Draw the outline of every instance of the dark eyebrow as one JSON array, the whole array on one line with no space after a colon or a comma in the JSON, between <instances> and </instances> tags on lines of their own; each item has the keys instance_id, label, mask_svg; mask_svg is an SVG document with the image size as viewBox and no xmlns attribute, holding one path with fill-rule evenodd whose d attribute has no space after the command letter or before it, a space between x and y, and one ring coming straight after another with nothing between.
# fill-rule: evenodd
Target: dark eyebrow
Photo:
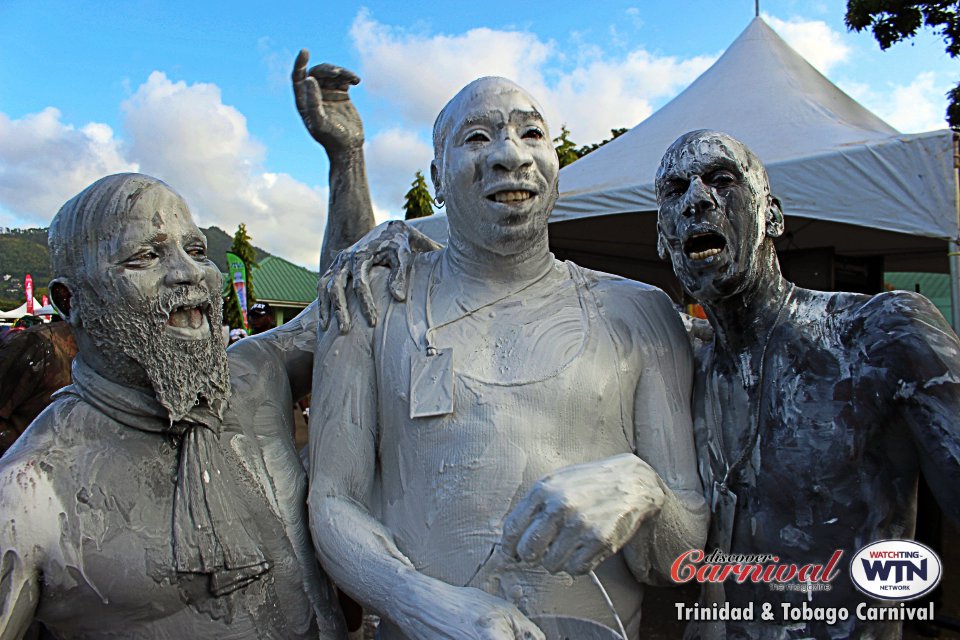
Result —
<instances>
[{"instance_id":1,"label":"dark eyebrow","mask_svg":"<svg viewBox=\"0 0 960 640\"><path fill-rule=\"evenodd\" d=\"M530 110L516 109L510 112L510 118L512 119L531 118L536 119L542 122L546 122L541 113L535 108L528 109Z\"/></svg>"},{"instance_id":2,"label":"dark eyebrow","mask_svg":"<svg viewBox=\"0 0 960 640\"><path fill-rule=\"evenodd\" d=\"M540 112L534 108L529 109L514 109L507 115L511 121L529 118L535 119L544 124L545 120ZM499 115L499 111L491 111L472 115L464 119L459 125L458 129L470 126L474 124L483 122L495 115Z\"/></svg>"},{"instance_id":3,"label":"dark eyebrow","mask_svg":"<svg viewBox=\"0 0 960 640\"><path fill-rule=\"evenodd\" d=\"M704 172L711 171L715 171L721 169L726 169L741 172L743 171L738 162L725 156L720 156L711 159L709 162L704 164L703 167Z\"/></svg>"}]
</instances>

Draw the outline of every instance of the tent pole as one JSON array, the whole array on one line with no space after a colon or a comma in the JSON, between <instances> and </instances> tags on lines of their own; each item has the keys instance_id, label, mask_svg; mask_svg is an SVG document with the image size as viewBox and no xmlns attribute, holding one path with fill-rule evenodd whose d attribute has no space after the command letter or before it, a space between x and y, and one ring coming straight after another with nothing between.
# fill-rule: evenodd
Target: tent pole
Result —
<instances>
[{"instance_id":1,"label":"tent pole","mask_svg":"<svg viewBox=\"0 0 960 640\"><path fill-rule=\"evenodd\" d=\"M960 244L955 240L948 243L949 250L950 282L950 289L952 320L952 326L955 332L960 336Z\"/></svg>"},{"instance_id":2,"label":"tent pole","mask_svg":"<svg viewBox=\"0 0 960 640\"><path fill-rule=\"evenodd\" d=\"M954 147L954 170L953 174L955 185L955 209L954 214L956 223L957 235L948 242L948 253L950 277L950 292L952 320L951 324L955 332L960 336L960 137L955 133L953 137Z\"/></svg>"}]
</instances>

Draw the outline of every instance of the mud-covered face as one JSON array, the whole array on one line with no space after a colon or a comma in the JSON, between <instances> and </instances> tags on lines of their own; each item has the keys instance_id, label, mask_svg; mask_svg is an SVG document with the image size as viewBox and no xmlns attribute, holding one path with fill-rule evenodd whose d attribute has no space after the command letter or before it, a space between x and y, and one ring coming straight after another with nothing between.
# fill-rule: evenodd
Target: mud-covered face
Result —
<instances>
[{"instance_id":1,"label":"mud-covered face","mask_svg":"<svg viewBox=\"0 0 960 640\"><path fill-rule=\"evenodd\" d=\"M518 86L502 78L487 78L470 84L447 105L444 116L451 123L444 127L443 153L435 165L435 181L447 204L451 238L499 255L512 255L522 251L546 231L546 222L557 196L559 162L545 122L534 100Z\"/></svg>"},{"instance_id":2,"label":"mud-covered face","mask_svg":"<svg viewBox=\"0 0 960 640\"><path fill-rule=\"evenodd\" d=\"M206 256L206 239L196 226L186 205L178 195L161 185L156 185L143 191L122 220L114 220L115 229L105 229L94 255L86 263L94 268L87 280L113 290L120 300L134 307L153 303L179 289L188 292L180 304L170 310L165 326L165 333L172 338L189 341L203 339L210 333L210 293L220 294L221 276L218 269Z\"/></svg>"},{"instance_id":3,"label":"mud-covered face","mask_svg":"<svg viewBox=\"0 0 960 640\"><path fill-rule=\"evenodd\" d=\"M661 162L656 181L659 209L658 225L661 256L670 258L674 272L687 292L701 302L720 299L743 290L756 274L759 264L757 253L767 232L767 212L774 205L760 164L741 143L725 135L710 132L697 135L688 134L673 144ZM779 234L771 228L770 235Z\"/></svg>"},{"instance_id":4,"label":"mud-covered face","mask_svg":"<svg viewBox=\"0 0 960 640\"><path fill-rule=\"evenodd\" d=\"M209 400L226 398L229 388L226 358L219 331L222 307L221 276L216 266L206 257L206 239L195 225L184 201L162 185L155 185L138 194L136 203L118 220L107 217L98 242L90 248L85 261L87 273L79 298L79 312L82 325L108 362L120 363L124 357L132 359L143 367L161 403L178 419L195 404L199 395Z\"/></svg>"}]
</instances>

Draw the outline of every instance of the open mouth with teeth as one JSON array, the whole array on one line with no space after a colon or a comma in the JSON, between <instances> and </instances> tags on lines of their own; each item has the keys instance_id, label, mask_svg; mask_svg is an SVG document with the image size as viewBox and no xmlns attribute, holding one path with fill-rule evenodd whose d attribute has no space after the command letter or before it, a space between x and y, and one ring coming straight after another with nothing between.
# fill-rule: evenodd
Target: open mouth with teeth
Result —
<instances>
[{"instance_id":1,"label":"open mouth with teeth","mask_svg":"<svg viewBox=\"0 0 960 640\"><path fill-rule=\"evenodd\" d=\"M175 308L170 312L167 324L173 327L183 329L199 329L204 326L205 316L202 306L181 306Z\"/></svg>"},{"instance_id":2,"label":"open mouth with teeth","mask_svg":"<svg viewBox=\"0 0 960 640\"><path fill-rule=\"evenodd\" d=\"M683 248L685 254L692 260L704 260L718 255L723 251L726 246L726 241L720 234L713 232L706 232L696 234L687 239Z\"/></svg>"},{"instance_id":3,"label":"open mouth with teeth","mask_svg":"<svg viewBox=\"0 0 960 640\"><path fill-rule=\"evenodd\" d=\"M535 195L533 192L525 190L509 190L505 191L498 191L487 197L490 200L499 203L507 203L507 204L524 202L530 199Z\"/></svg>"}]
</instances>

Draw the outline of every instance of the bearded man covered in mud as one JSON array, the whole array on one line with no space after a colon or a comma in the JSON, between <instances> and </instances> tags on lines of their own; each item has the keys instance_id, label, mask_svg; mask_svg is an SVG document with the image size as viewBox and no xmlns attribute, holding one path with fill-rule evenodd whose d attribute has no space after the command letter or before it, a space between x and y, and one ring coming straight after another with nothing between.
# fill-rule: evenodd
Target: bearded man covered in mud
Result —
<instances>
[{"instance_id":1,"label":"bearded man covered in mud","mask_svg":"<svg viewBox=\"0 0 960 640\"><path fill-rule=\"evenodd\" d=\"M226 353L220 337L221 276L183 199L162 181L139 174L120 174L100 179L65 204L54 219L49 235L54 275L50 290L54 303L75 332L79 352L73 364L73 379L0 461L0 639L22 638L35 621L56 638L118 638L343 639L347 630L331 588L313 554L306 519L306 478L292 440L292 401L308 392L319 319L315 304L283 327L245 340ZM363 185L362 128L346 92L356 76L326 64L307 72L305 50L298 59L293 78L299 110L309 131L331 154L331 204L324 256L356 239L372 227L372 211Z\"/></svg>"}]
</instances>

